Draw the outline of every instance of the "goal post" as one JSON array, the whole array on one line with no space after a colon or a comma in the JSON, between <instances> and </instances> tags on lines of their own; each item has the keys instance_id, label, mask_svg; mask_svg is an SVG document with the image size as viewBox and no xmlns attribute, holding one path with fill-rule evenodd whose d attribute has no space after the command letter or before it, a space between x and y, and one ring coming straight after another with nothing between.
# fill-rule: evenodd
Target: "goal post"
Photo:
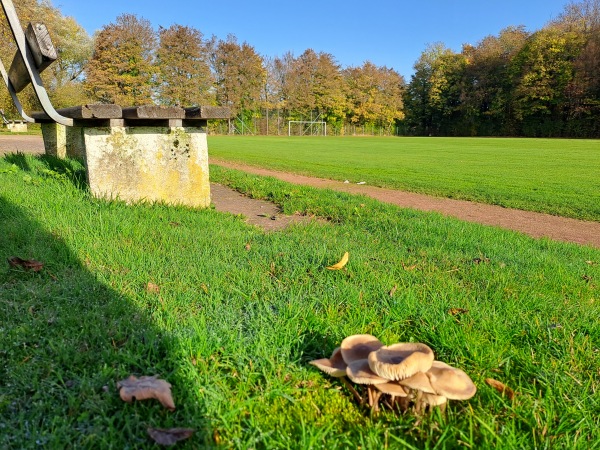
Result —
<instances>
[{"instance_id":1,"label":"goal post","mask_svg":"<svg viewBox=\"0 0 600 450\"><path fill-rule=\"evenodd\" d=\"M297 121L289 120L288 123L288 136L292 136L292 126L299 131L293 135L303 136L307 135L312 136L321 136L319 135L327 136L327 125L325 121Z\"/></svg>"}]
</instances>

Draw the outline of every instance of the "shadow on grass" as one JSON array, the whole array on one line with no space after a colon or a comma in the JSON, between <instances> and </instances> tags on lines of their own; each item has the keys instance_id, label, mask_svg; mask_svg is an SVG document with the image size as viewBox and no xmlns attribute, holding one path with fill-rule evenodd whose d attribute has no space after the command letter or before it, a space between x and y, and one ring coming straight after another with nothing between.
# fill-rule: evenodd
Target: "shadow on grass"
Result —
<instances>
[{"instance_id":1,"label":"shadow on grass","mask_svg":"<svg viewBox=\"0 0 600 450\"><path fill-rule=\"evenodd\" d=\"M183 448L198 448L203 436L212 436L207 424L198 418L198 399L186 392L177 391L183 384L174 368L177 355L172 354L175 345L153 325L151 316L125 296L99 281L76 257L62 240L47 232L22 209L0 196L0 378L0 448L140 448L154 447L145 433L148 426L163 428L192 425L186 421L186 405L193 405L194 426L198 431L192 440L184 444ZM115 383L131 375L158 375L172 383L177 410L170 413L154 400L128 405L119 398ZM9 267L6 259L14 256L42 261L45 267L39 272L29 272ZM11 161L21 161L20 155L13 155Z\"/></svg>"},{"instance_id":2,"label":"shadow on grass","mask_svg":"<svg viewBox=\"0 0 600 450\"><path fill-rule=\"evenodd\" d=\"M7 154L3 157L9 164L14 164L23 171L30 172L35 171L35 168L30 164L30 160L39 161L41 165L51 172L65 177L79 189L83 190L87 190L89 186L85 167L82 162L75 159L65 159L47 155L28 155L18 152L16 153Z\"/></svg>"}]
</instances>

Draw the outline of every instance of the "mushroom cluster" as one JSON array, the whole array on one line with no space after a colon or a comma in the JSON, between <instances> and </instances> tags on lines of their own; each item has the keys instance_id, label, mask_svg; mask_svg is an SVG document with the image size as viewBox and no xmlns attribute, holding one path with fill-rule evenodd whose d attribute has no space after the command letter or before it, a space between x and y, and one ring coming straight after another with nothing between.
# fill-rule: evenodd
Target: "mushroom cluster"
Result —
<instances>
[{"instance_id":1,"label":"mushroom cluster","mask_svg":"<svg viewBox=\"0 0 600 450\"><path fill-rule=\"evenodd\" d=\"M404 412L412 405L416 414L438 405L443 411L448 400L468 400L476 393L476 386L465 372L440 361L434 360L434 354L430 347L421 343L399 343L386 346L375 337L367 334L349 336L342 341L341 346L334 350L331 357L312 361L310 363L329 375L340 379L348 388L361 405L367 401L373 412L378 412L380 402L393 409L398 408ZM366 385L367 398L366 400L346 378L359 385Z\"/></svg>"}]
</instances>

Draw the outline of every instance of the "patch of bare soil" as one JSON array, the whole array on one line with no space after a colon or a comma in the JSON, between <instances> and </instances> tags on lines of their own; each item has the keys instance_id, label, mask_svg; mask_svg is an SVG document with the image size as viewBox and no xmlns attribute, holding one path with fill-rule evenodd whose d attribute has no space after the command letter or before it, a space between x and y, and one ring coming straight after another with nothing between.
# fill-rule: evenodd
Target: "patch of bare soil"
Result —
<instances>
[{"instance_id":1,"label":"patch of bare soil","mask_svg":"<svg viewBox=\"0 0 600 450\"><path fill-rule=\"evenodd\" d=\"M230 188L215 183L211 183L211 200L217 211L228 212L234 214L241 214L246 218L246 222L260 227L267 231L275 231L280 230L292 223L306 223L312 219L309 217L298 215L284 215L275 204L262 200L252 199Z\"/></svg>"},{"instance_id":2,"label":"patch of bare soil","mask_svg":"<svg viewBox=\"0 0 600 450\"><path fill-rule=\"evenodd\" d=\"M600 249L600 222L583 221L545 214L506 208L466 201L442 198L407 192L364 185L359 185L260 168L211 158L210 163L259 175L275 177L287 182L322 188L326 188L356 194L363 194L380 201L425 211L433 211L458 218L462 220L500 227L524 233L535 238L547 237L555 240L593 246Z\"/></svg>"}]
</instances>

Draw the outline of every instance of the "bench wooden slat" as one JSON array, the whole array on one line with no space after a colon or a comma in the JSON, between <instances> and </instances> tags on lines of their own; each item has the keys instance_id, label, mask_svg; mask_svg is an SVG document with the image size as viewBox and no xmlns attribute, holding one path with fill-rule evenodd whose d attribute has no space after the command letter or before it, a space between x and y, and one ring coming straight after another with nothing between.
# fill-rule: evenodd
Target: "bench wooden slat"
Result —
<instances>
[{"instance_id":1,"label":"bench wooden slat","mask_svg":"<svg viewBox=\"0 0 600 450\"><path fill-rule=\"evenodd\" d=\"M226 107L214 106L199 106L197 107L185 108L185 117L187 120L208 119L229 119L231 115L230 108Z\"/></svg>"},{"instance_id":2,"label":"bench wooden slat","mask_svg":"<svg viewBox=\"0 0 600 450\"><path fill-rule=\"evenodd\" d=\"M122 109L119 105L107 104L90 104L88 105L76 106L57 110L57 112L63 116L74 119L118 119L122 117ZM44 112L35 112L31 115L34 119L42 121L51 121L52 119Z\"/></svg>"},{"instance_id":3,"label":"bench wooden slat","mask_svg":"<svg viewBox=\"0 0 600 450\"><path fill-rule=\"evenodd\" d=\"M133 120L138 119L185 119L185 111L179 107L172 107L149 105L143 105L145 106L128 107L122 109L122 118Z\"/></svg>"},{"instance_id":4,"label":"bench wooden slat","mask_svg":"<svg viewBox=\"0 0 600 450\"><path fill-rule=\"evenodd\" d=\"M25 35L30 50L39 73L45 69L53 62L57 59L57 52L53 45L46 27L43 23L29 23ZM30 82L30 76L21 54L17 52L12 62L8 75L15 92L21 92Z\"/></svg>"}]
</instances>

